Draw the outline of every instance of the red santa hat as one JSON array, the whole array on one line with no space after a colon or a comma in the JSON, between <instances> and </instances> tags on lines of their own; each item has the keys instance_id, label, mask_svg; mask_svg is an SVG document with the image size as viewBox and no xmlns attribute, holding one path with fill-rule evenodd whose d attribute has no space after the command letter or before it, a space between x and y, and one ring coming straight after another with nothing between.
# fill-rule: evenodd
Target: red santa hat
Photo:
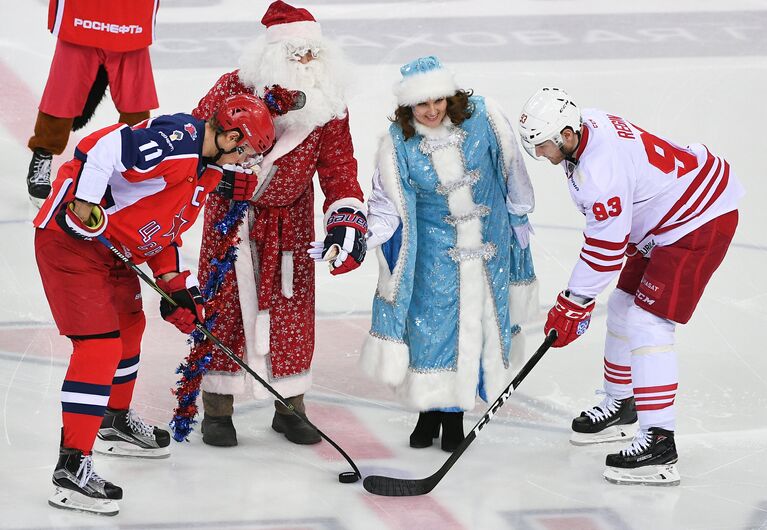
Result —
<instances>
[{"instance_id":1,"label":"red santa hat","mask_svg":"<svg viewBox=\"0 0 767 530\"><path fill-rule=\"evenodd\" d=\"M272 43L293 38L299 38L314 41L320 40L322 36L320 26L310 12L302 8L296 8L280 0L275 0L268 8L261 21L266 28L266 39L268 43Z\"/></svg>"}]
</instances>

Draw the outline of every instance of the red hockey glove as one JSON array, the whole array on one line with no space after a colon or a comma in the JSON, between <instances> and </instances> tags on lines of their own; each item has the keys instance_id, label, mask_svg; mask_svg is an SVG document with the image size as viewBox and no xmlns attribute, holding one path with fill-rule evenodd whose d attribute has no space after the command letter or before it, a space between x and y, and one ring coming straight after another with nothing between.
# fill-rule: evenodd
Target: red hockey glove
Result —
<instances>
[{"instance_id":1,"label":"red hockey glove","mask_svg":"<svg viewBox=\"0 0 767 530\"><path fill-rule=\"evenodd\" d=\"M315 261L330 261L331 274L336 275L346 273L359 267L366 255L366 245L365 234L367 230L367 221L365 216L361 211L351 207L342 207L332 213L328 219L326 229L327 235L323 242L313 242L308 252Z\"/></svg>"},{"instance_id":2,"label":"red hockey glove","mask_svg":"<svg viewBox=\"0 0 767 530\"><path fill-rule=\"evenodd\" d=\"M195 277L193 277L189 271L185 271L167 281L161 279L157 279L157 285L175 301L177 305L173 305L163 297L160 302L160 311L162 318L171 323L184 333L188 334L194 332L196 323L202 323L204 319L203 306L203 300Z\"/></svg>"},{"instance_id":3,"label":"red hockey glove","mask_svg":"<svg viewBox=\"0 0 767 530\"><path fill-rule=\"evenodd\" d=\"M56 222L62 229L67 234L74 238L82 240L89 241L101 235L106 229L108 222L108 218L106 213L100 205L93 205L89 218L84 223L74 211L74 202L65 202L59 209L55 217Z\"/></svg>"},{"instance_id":4,"label":"red hockey glove","mask_svg":"<svg viewBox=\"0 0 767 530\"><path fill-rule=\"evenodd\" d=\"M574 300L572 294L568 291L563 291L558 297L555 306L549 311L544 330L546 336L552 328L557 331L558 336L552 347L556 348L565 346L573 341L586 332L590 323L590 318L596 302L593 300L586 301L582 304Z\"/></svg>"},{"instance_id":5,"label":"red hockey glove","mask_svg":"<svg viewBox=\"0 0 767 530\"><path fill-rule=\"evenodd\" d=\"M225 199L238 201L249 200L253 197L258 182L257 175L251 170L238 165L227 165L223 170L223 175L221 180L215 190L215 192Z\"/></svg>"}]
</instances>

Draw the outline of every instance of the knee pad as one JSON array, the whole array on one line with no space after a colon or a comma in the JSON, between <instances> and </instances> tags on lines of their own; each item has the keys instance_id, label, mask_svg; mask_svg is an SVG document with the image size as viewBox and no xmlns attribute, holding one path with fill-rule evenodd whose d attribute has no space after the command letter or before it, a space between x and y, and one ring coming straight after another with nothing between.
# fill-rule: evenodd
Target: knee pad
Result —
<instances>
[{"instance_id":1,"label":"knee pad","mask_svg":"<svg viewBox=\"0 0 767 530\"><path fill-rule=\"evenodd\" d=\"M670 350L674 345L675 323L667 319L654 315L635 305L628 309L626 323L630 348L633 353L649 353L653 351Z\"/></svg>"},{"instance_id":2,"label":"knee pad","mask_svg":"<svg viewBox=\"0 0 767 530\"><path fill-rule=\"evenodd\" d=\"M627 315L628 311L634 304L634 297L631 295L619 289L615 289L609 296L607 304L608 313L607 318L607 325L608 331L620 338L626 340L628 335L627 326Z\"/></svg>"},{"instance_id":3,"label":"knee pad","mask_svg":"<svg viewBox=\"0 0 767 530\"><path fill-rule=\"evenodd\" d=\"M120 333L123 346L123 357L130 357L140 353L142 336L146 325L146 320L143 311L131 313L119 313Z\"/></svg>"}]
</instances>

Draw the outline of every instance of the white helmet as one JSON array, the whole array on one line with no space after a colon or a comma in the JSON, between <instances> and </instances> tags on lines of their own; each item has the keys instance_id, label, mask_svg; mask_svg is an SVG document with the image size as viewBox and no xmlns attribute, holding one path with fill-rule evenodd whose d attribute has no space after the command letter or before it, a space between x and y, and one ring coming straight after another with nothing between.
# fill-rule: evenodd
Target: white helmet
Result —
<instances>
[{"instance_id":1,"label":"white helmet","mask_svg":"<svg viewBox=\"0 0 767 530\"><path fill-rule=\"evenodd\" d=\"M580 110L565 91L555 87L545 87L538 90L524 105L519 120L520 137L527 152L536 159L543 160L535 154L535 147L551 139L561 150L563 143L560 132L567 127L572 128L574 132L579 132L581 127L581 117Z\"/></svg>"}]
</instances>

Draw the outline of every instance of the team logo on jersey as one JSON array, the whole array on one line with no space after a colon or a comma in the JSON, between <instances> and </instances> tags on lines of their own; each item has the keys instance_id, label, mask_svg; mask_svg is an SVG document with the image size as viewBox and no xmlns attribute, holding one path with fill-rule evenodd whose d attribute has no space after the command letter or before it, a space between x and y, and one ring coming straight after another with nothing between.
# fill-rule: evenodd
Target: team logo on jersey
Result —
<instances>
[{"instance_id":1,"label":"team logo on jersey","mask_svg":"<svg viewBox=\"0 0 767 530\"><path fill-rule=\"evenodd\" d=\"M190 221L183 218L183 214L186 206L181 208L178 214L175 215L172 221L172 225L170 229L164 234L162 234L163 237L167 237L171 239L171 241L175 240L179 233L183 231L182 227Z\"/></svg>"},{"instance_id":2,"label":"team logo on jersey","mask_svg":"<svg viewBox=\"0 0 767 530\"><path fill-rule=\"evenodd\" d=\"M172 134L169 137L171 141L179 141L183 139L184 135L184 133L180 131L176 130L174 130Z\"/></svg>"},{"instance_id":3,"label":"team logo on jersey","mask_svg":"<svg viewBox=\"0 0 767 530\"><path fill-rule=\"evenodd\" d=\"M196 128L193 124L189 123L188 123L184 125L184 129L190 136L193 141L197 139L197 132Z\"/></svg>"}]
</instances>

